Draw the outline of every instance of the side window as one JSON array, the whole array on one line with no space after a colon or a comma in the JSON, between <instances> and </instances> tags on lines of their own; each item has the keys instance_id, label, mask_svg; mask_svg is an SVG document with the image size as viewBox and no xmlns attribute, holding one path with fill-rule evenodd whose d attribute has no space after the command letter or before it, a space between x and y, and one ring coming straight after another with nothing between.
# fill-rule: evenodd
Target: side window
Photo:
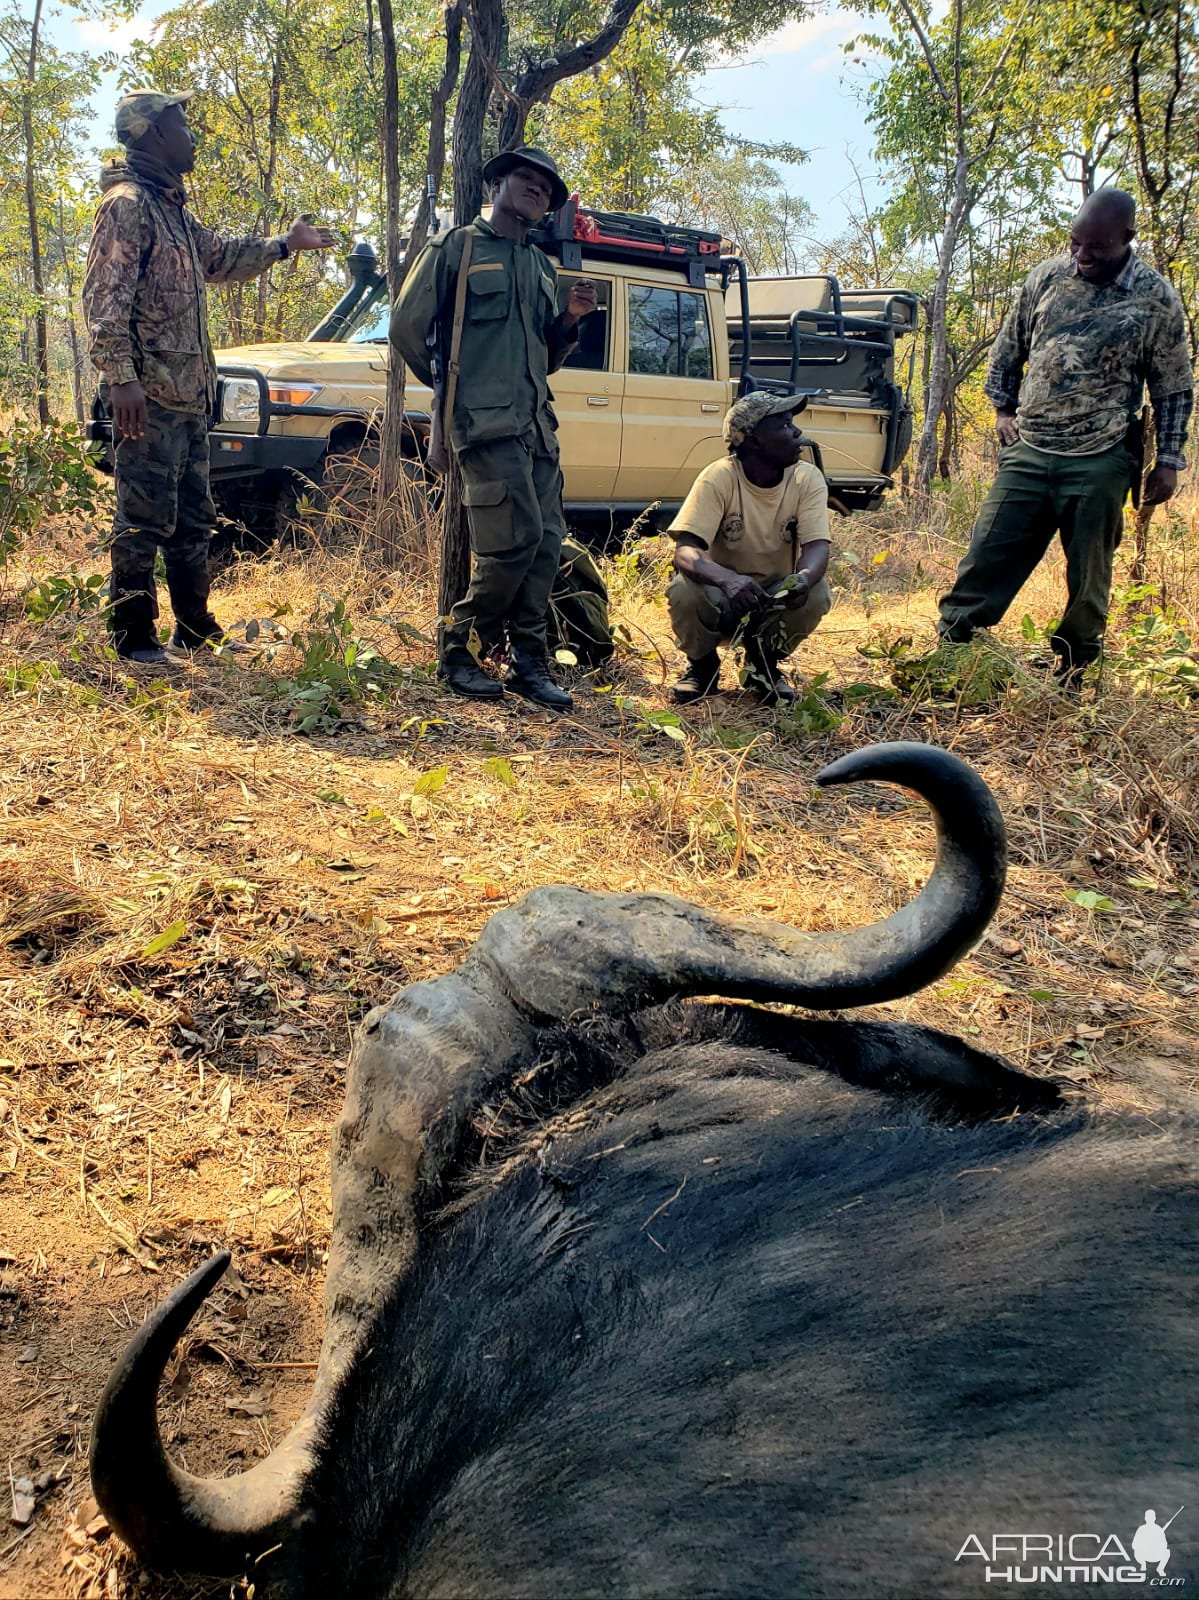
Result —
<instances>
[{"instance_id":1,"label":"side window","mask_svg":"<svg viewBox=\"0 0 1199 1600\"><path fill-rule=\"evenodd\" d=\"M680 343L682 375L693 378L710 379L714 378L714 365L706 299L702 295L691 293L680 293Z\"/></svg>"},{"instance_id":2,"label":"side window","mask_svg":"<svg viewBox=\"0 0 1199 1600\"><path fill-rule=\"evenodd\" d=\"M596 285L599 303L596 311L581 320L578 328L579 340L576 348L563 364L564 368L597 371L608 370L610 365L610 319L611 285L608 280L591 277L590 281ZM565 310L572 284L580 274L570 276L560 276L558 282L558 312Z\"/></svg>"},{"instance_id":3,"label":"side window","mask_svg":"<svg viewBox=\"0 0 1199 1600\"><path fill-rule=\"evenodd\" d=\"M641 285L629 285L629 370L633 373L712 379L714 371L712 344L705 296L695 293Z\"/></svg>"}]
</instances>

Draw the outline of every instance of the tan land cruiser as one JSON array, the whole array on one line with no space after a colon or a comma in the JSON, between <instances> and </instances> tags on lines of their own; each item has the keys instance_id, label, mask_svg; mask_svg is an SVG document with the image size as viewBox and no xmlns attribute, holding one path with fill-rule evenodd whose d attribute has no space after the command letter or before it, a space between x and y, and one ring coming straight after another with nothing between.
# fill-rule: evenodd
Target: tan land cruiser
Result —
<instances>
[{"instance_id":1,"label":"tan land cruiser","mask_svg":"<svg viewBox=\"0 0 1199 1600\"><path fill-rule=\"evenodd\" d=\"M759 387L811 394L802 422L812 456L826 474L832 503L844 511L877 506L911 440L911 414L895 372L896 340L917 326L917 299L909 292L878 289L843 292L834 277L749 278L742 260L722 253L719 235L665 225L656 219L584 210L574 197L533 236L557 260L562 304L574 278L585 275L599 286L599 310L581 323L579 347L552 379L568 514L574 522L625 520L651 507L660 521L678 507L702 467L723 455L722 416L737 394ZM388 301L385 280L370 245L359 243L347 258L349 288L306 340L218 350L219 414L210 434L213 491L222 513L268 536L291 515L297 496L337 476L340 464L362 452L369 460L386 388ZM430 418L430 391L411 378L405 391L406 447L416 469L425 452ZM103 419L92 427L96 437L108 432Z\"/></svg>"}]
</instances>

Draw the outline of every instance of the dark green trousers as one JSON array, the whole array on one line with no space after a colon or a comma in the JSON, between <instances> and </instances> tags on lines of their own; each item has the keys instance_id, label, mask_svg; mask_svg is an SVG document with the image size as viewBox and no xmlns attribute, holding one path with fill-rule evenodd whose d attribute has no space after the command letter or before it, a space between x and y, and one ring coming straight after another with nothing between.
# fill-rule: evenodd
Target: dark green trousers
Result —
<instances>
[{"instance_id":1,"label":"dark green trousers","mask_svg":"<svg viewBox=\"0 0 1199 1600\"><path fill-rule=\"evenodd\" d=\"M565 532L562 499L563 480L557 454L545 452L534 434L521 439L507 439L468 448L458 453L472 549L472 573L468 593L453 609L452 618L443 631L442 651L467 648L473 629L486 656L506 640L514 654L544 659L546 654L546 617Z\"/></svg>"},{"instance_id":2,"label":"dark green trousers","mask_svg":"<svg viewBox=\"0 0 1199 1600\"><path fill-rule=\"evenodd\" d=\"M208 608L210 589L208 550L216 515L209 487L208 427L206 418L173 412L148 400L145 435L140 439L127 438L114 429L116 508L109 546L112 566L109 621L116 650L121 654L157 644L156 552L162 549L169 594L181 637L190 645L197 645L217 628Z\"/></svg>"},{"instance_id":3,"label":"dark green trousers","mask_svg":"<svg viewBox=\"0 0 1199 1600\"><path fill-rule=\"evenodd\" d=\"M1067 599L1065 611L1050 643L1066 666L1083 667L1097 658L1101 650L1111 592L1114 555L1123 530L1123 509L1136 465L1122 443L1097 455L1078 457L1048 455L1018 441L1002 450L998 474L976 520L970 545L959 566L953 586L940 602L939 635L948 642L966 642L977 629L998 623L1058 533L1066 558Z\"/></svg>"}]
</instances>

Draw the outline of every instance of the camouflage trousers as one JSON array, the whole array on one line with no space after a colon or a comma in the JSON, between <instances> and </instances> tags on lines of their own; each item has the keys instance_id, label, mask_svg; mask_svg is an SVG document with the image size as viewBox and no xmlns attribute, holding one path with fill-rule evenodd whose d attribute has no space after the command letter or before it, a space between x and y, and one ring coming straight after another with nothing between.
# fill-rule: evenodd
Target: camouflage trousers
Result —
<instances>
[{"instance_id":1,"label":"camouflage trousers","mask_svg":"<svg viewBox=\"0 0 1199 1600\"><path fill-rule=\"evenodd\" d=\"M1050 455L1018 441L1002 450L998 474L975 522L971 543L959 566L952 589L940 600L940 636L948 642L968 642L976 629L998 623L1058 533L1066 558L1067 603L1050 644L1066 667L1084 667L1099 657L1107 618L1115 553L1123 531L1123 509L1136 467L1123 443L1091 456Z\"/></svg>"},{"instance_id":2,"label":"camouflage trousers","mask_svg":"<svg viewBox=\"0 0 1199 1600\"><path fill-rule=\"evenodd\" d=\"M126 438L114 429L116 507L109 547L112 565L110 622L115 648L120 655L157 644L156 553L161 548L178 641L193 648L220 631L208 608L210 589L208 546L216 515L209 489L209 459L206 418L170 411L148 400L145 435L140 439Z\"/></svg>"},{"instance_id":3,"label":"camouflage trousers","mask_svg":"<svg viewBox=\"0 0 1199 1600\"><path fill-rule=\"evenodd\" d=\"M701 584L677 572L668 587L667 598L672 625L680 647L690 660L699 661L736 637L740 643L756 639L776 661L787 656L814 631L831 607L832 596L825 578L812 585L808 600L801 609L773 608L743 626L727 597L716 586ZM781 578L762 586L773 595L785 580Z\"/></svg>"},{"instance_id":4,"label":"camouflage trousers","mask_svg":"<svg viewBox=\"0 0 1199 1600\"><path fill-rule=\"evenodd\" d=\"M533 435L469 447L458 454L472 550L472 573L467 595L453 607L452 620L443 628L442 651L468 648L472 632L477 634L483 656L507 641L512 652L543 660L546 656L547 613L565 531L562 503L563 481L557 455L544 452Z\"/></svg>"}]
</instances>

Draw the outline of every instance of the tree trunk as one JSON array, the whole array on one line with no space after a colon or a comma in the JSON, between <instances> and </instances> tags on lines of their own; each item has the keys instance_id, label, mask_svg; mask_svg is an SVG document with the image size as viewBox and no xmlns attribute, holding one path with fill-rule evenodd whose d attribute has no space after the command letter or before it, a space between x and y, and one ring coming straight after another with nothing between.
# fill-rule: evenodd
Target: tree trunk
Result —
<instances>
[{"instance_id":1,"label":"tree trunk","mask_svg":"<svg viewBox=\"0 0 1199 1600\"><path fill-rule=\"evenodd\" d=\"M36 157L33 122L33 99L35 89L43 0L36 0L31 28L26 84L22 99L22 126L24 150L24 180L32 281L35 298L34 327L34 364L38 418L42 426L49 425L48 385L49 381L48 338L44 277L39 225L36 182Z\"/></svg>"},{"instance_id":2,"label":"tree trunk","mask_svg":"<svg viewBox=\"0 0 1199 1600\"><path fill-rule=\"evenodd\" d=\"M62 259L68 309L66 322L71 358L71 375L72 397L76 419L81 428L85 421L82 387L83 371L75 308L77 302L71 248L66 233L63 199L61 194L58 199L58 245Z\"/></svg>"},{"instance_id":3,"label":"tree trunk","mask_svg":"<svg viewBox=\"0 0 1199 1600\"><path fill-rule=\"evenodd\" d=\"M282 57L285 42L279 37L275 42L268 114L267 136L268 154L266 170L263 176L263 203L264 231L269 233L275 212L274 190L278 159L279 131L283 68ZM269 288L267 272L258 277L255 317L255 342L262 342L266 336ZM287 29L291 9L289 4L285 9L282 28Z\"/></svg>"},{"instance_id":4,"label":"tree trunk","mask_svg":"<svg viewBox=\"0 0 1199 1600\"><path fill-rule=\"evenodd\" d=\"M948 291L959 234L970 205L968 160L963 141L959 136L956 158L953 202L945 223L938 259L938 267L929 314L928 340L931 347L929 378L926 388L924 413L915 466L914 485L917 496L927 497L936 464L939 425L945 408L950 378L947 321Z\"/></svg>"},{"instance_id":5,"label":"tree trunk","mask_svg":"<svg viewBox=\"0 0 1199 1600\"><path fill-rule=\"evenodd\" d=\"M498 58L503 32L503 12L500 0L475 0L471 10L471 47L454 117L452 163L454 217L458 226L469 222L478 214L483 202L483 127L490 98L492 65ZM461 500L461 486L453 449L449 450L450 470L445 476L438 606L443 618L466 592L470 575L469 529Z\"/></svg>"},{"instance_id":6,"label":"tree trunk","mask_svg":"<svg viewBox=\"0 0 1199 1600\"><path fill-rule=\"evenodd\" d=\"M379 0L384 68L384 164L387 193L386 271L390 302L394 304L408 266L424 246L430 230L432 206L428 192L413 223L406 250L401 252L402 202L399 178L398 63L391 0ZM386 396L380 435L380 463L377 484L377 537L382 549L398 553L410 534L414 511L412 487L404 466L405 367L395 346L389 346ZM435 195L440 188L444 174L447 107L458 81L461 55L461 9L456 0L444 12L446 43L444 72L431 97L427 172ZM431 540L428 516L418 518L427 554Z\"/></svg>"}]
</instances>

